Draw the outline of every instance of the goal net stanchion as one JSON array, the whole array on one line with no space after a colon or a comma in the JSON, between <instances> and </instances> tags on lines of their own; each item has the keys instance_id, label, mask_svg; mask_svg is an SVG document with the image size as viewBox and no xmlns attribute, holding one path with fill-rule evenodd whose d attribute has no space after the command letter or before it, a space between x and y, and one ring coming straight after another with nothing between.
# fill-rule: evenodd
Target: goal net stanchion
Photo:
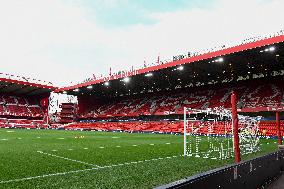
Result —
<instances>
[{"instance_id":1,"label":"goal net stanchion","mask_svg":"<svg viewBox=\"0 0 284 189\"><path fill-rule=\"evenodd\" d=\"M278 145L282 145L282 136L280 126L280 112L277 111L276 114L276 123L277 129L278 141Z\"/></svg>"},{"instance_id":2,"label":"goal net stanchion","mask_svg":"<svg viewBox=\"0 0 284 189\"><path fill-rule=\"evenodd\" d=\"M239 138L238 129L239 131L238 122L237 105L237 95L235 91L232 91L231 97L232 113L232 118L233 132L234 148L235 158L235 162L238 163L241 161L240 150Z\"/></svg>"}]
</instances>

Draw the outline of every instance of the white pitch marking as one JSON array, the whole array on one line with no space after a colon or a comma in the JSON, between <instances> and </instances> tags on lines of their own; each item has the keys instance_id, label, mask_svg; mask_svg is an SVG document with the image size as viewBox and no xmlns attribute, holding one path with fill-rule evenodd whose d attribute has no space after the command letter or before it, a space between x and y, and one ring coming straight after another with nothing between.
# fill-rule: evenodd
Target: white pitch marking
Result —
<instances>
[{"instance_id":1,"label":"white pitch marking","mask_svg":"<svg viewBox=\"0 0 284 189\"><path fill-rule=\"evenodd\" d=\"M42 137L35 137L39 139L40 138Z\"/></svg>"},{"instance_id":2,"label":"white pitch marking","mask_svg":"<svg viewBox=\"0 0 284 189\"><path fill-rule=\"evenodd\" d=\"M73 151L73 149L68 149L69 151Z\"/></svg>"},{"instance_id":3,"label":"white pitch marking","mask_svg":"<svg viewBox=\"0 0 284 189\"><path fill-rule=\"evenodd\" d=\"M114 167L128 165L132 163L119 163L121 164L117 164L105 166L92 168L86 169L76 170L65 172L56 173L43 175L31 177L22 178L18 179L8 180L4 181L0 181L0 184L10 183L24 181L30 180L43 178L55 176L65 175L75 173L91 171L96 170L110 168ZM142 163L151 161L155 161L158 159L149 159L151 160L138 161L140 164L140 162ZM178 156L171 156L172 158L175 157L180 157L184 155L180 155ZM39 153L46 154L41 151L36 151ZM60 158L63 158L64 160L64 157L57 156ZM168 158L169 157L165 157L164 159ZM70 159L69 159L67 160L72 160ZM77 161L76 159L75 161Z\"/></svg>"},{"instance_id":4,"label":"white pitch marking","mask_svg":"<svg viewBox=\"0 0 284 189\"><path fill-rule=\"evenodd\" d=\"M89 148L82 148L86 150Z\"/></svg>"},{"instance_id":5,"label":"white pitch marking","mask_svg":"<svg viewBox=\"0 0 284 189\"><path fill-rule=\"evenodd\" d=\"M57 138L61 140L66 139L64 138Z\"/></svg>"},{"instance_id":6,"label":"white pitch marking","mask_svg":"<svg viewBox=\"0 0 284 189\"><path fill-rule=\"evenodd\" d=\"M149 144L153 146L155 144Z\"/></svg>"},{"instance_id":7,"label":"white pitch marking","mask_svg":"<svg viewBox=\"0 0 284 189\"><path fill-rule=\"evenodd\" d=\"M117 146L115 147L120 148L122 146Z\"/></svg>"},{"instance_id":8,"label":"white pitch marking","mask_svg":"<svg viewBox=\"0 0 284 189\"><path fill-rule=\"evenodd\" d=\"M16 138L20 140L23 138Z\"/></svg>"},{"instance_id":9,"label":"white pitch marking","mask_svg":"<svg viewBox=\"0 0 284 189\"><path fill-rule=\"evenodd\" d=\"M114 139L119 138L121 137L112 137Z\"/></svg>"},{"instance_id":10,"label":"white pitch marking","mask_svg":"<svg viewBox=\"0 0 284 189\"><path fill-rule=\"evenodd\" d=\"M92 164L85 162L81 161L68 158L52 154L41 152L43 151L37 151L38 153L43 154L45 155L54 157L66 160L75 162L87 165L98 167L100 167L100 166L93 164Z\"/></svg>"},{"instance_id":11,"label":"white pitch marking","mask_svg":"<svg viewBox=\"0 0 284 189\"><path fill-rule=\"evenodd\" d=\"M138 145L131 145L135 147Z\"/></svg>"},{"instance_id":12,"label":"white pitch marking","mask_svg":"<svg viewBox=\"0 0 284 189\"><path fill-rule=\"evenodd\" d=\"M53 149L55 150L51 150L54 152L59 151L57 150Z\"/></svg>"},{"instance_id":13,"label":"white pitch marking","mask_svg":"<svg viewBox=\"0 0 284 189\"><path fill-rule=\"evenodd\" d=\"M166 143L168 145L172 143Z\"/></svg>"},{"instance_id":14,"label":"white pitch marking","mask_svg":"<svg viewBox=\"0 0 284 189\"><path fill-rule=\"evenodd\" d=\"M102 149L105 147L98 147Z\"/></svg>"},{"instance_id":15,"label":"white pitch marking","mask_svg":"<svg viewBox=\"0 0 284 189\"><path fill-rule=\"evenodd\" d=\"M14 131L5 131L8 133L12 133L16 131Z\"/></svg>"},{"instance_id":16,"label":"white pitch marking","mask_svg":"<svg viewBox=\"0 0 284 189\"><path fill-rule=\"evenodd\" d=\"M7 141L9 139L0 139L3 141Z\"/></svg>"}]
</instances>

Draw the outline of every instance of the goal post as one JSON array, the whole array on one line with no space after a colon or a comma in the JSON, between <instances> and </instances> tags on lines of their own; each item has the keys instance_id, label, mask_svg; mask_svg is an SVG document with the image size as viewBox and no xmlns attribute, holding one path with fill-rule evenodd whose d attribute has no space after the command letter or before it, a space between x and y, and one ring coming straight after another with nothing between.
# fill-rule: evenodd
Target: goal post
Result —
<instances>
[{"instance_id":1,"label":"goal post","mask_svg":"<svg viewBox=\"0 0 284 189\"><path fill-rule=\"evenodd\" d=\"M239 120L239 126L237 130L233 130L235 129L233 121L232 111L225 109L222 107L210 109L210 108L203 110L199 109L195 109L184 107L184 156L186 157L190 156L197 157L215 159L226 159L236 157L235 148L236 150L235 135L233 134L237 133L237 135L240 140L238 144L239 145L240 153L245 154L252 153L259 150L258 144L259 142L258 132L259 118L247 116L237 115L237 120Z\"/></svg>"}]
</instances>

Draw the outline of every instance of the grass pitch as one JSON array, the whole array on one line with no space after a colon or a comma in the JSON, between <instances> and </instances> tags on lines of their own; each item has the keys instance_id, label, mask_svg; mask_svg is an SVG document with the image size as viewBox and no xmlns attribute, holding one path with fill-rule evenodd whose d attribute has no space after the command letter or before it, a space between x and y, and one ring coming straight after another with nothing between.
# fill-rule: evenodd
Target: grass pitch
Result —
<instances>
[{"instance_id":1,"label":"grass pitch","mask_svg":"<svg viewBox=\"0 0 284 189\"><path fill-rule=\"evenodd\" d=\"M0 188L66 188L151 188L177 180L198 173L234 162L234 159L219 160L215 160L191 157L185 158L181 156L183 153L183 136L151 134L140 134L97 132L49 130L20 130L0 129ZM254 154L243 156L242 159L247 159L277 150L276 140L268 139L261 139L261 151Z\"/></svg>"}]
</instances>

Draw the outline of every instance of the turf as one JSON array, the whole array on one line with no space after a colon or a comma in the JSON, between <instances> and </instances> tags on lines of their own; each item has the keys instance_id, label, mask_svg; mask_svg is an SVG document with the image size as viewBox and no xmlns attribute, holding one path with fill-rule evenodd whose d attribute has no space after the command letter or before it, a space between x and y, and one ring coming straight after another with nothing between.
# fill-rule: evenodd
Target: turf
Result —
<instances>
[{"instance_id":1,"label":"turf","mask_svg":"<svg viewBox=\"0 0 284 189\"><path fill-rule=\"evenodd\" d=\"M151 188L177 180L188 176L231 163L233 163L234 159L219 160L215 160L191 157L185 158L180 156L183 152L183 137L174 135L150 134L140 134L78 131L42 130L16 130L0 129L0 188L111 188ZM261 151L242 157L242 159L247 159L274 151L277 147L276 140L268 139L261 139Z\"/></svg>"}]
</instances>

